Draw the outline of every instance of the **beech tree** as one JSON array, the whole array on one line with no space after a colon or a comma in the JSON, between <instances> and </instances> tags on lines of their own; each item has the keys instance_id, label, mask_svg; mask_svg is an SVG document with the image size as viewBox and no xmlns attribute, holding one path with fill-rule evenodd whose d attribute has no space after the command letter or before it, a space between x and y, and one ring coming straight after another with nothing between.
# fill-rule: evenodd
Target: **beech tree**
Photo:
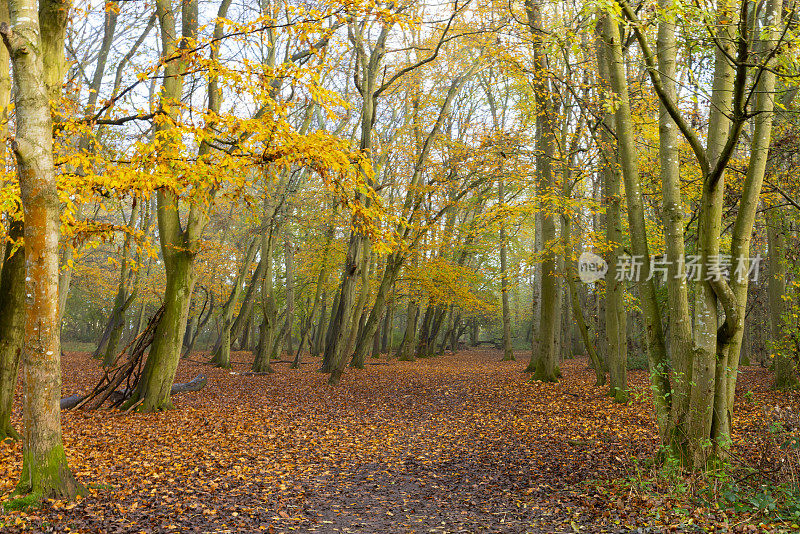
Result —
<instances>
[{"instance_id":1,"label":"beech tree","mask_svg":"<svg viewBox=\"0 0 800 534\"><path fill-rule=\"evenodd\" d=\"M0 33L10 54L12 64L16 130L12 147L17 164L24 219L25 277L25 318L21 360L25 393L23 397L23 467L16 493L37 500L50 497L72 498L83 490L68 467L61 436L60 405L61 382L58 283L59 203L53 159L53 124L50 114L50 101L60 95L64 69L64 35L70 6L68 2L44 0L38 4L31 0L8 0L11 25L0 22Z\"/></svg>"}]
</instances>

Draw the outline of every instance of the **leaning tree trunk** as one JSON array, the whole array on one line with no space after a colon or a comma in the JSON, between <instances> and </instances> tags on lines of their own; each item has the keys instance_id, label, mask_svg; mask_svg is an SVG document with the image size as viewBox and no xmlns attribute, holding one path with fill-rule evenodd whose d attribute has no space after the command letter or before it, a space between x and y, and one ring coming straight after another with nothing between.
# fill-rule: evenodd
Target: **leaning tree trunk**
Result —
<instances>
[{"instance_id":1,"label":"leaning tree trunk","mask_svg":"<svg viewBox=\"0 0 800 534\"><path fill-rule=\"evenodd\" d=\"M574 318L580 335L595 372L596 378L596 385L601 386L605 384L605 374L594 345L590 338L588 329L580 302L576 285L577 274L574 260L572 257L573 250L571 236L571 220L566 214L562 219L562 243L564 250L564 254L566 271L565 276L569 291L570 297L570 302Z\"/></svg>"},{"instance_id":2,"label":"leaning tree trunk","mask_svg":"<svg viewBox=\"0 0 800 534\"><path fill-rule=\"evenodd\" d=\"M125 314L127 310L132 303L136 295L135 290L128 296L129 284L129 262L131 243L131 234L126 234L123 245L123 251L120 269L120 275L118 291L115 299L110 321L110 330L105 346L105 353L103 359L103 366L107 367L113 364L117 354L117 347L121 338L123 330L125 326ZM133 224L135 219L138 215L138 204L135 199L131 214L129 225Z\"/></svg>"},{"instance_id":3,"label":"leaning tree trunk","mask_svg":"<svg viewBox=\"0 0 800 534\"><path fill-rule=\"evenodd\" d=\"M17 381L18 366L23 344L25 310L25 265L24 250L21 246L15 252L13 242L8 242L5 247L2 269L0 273L0 441L9 438L16 440L22 438L11 425L10 418ZM24 235L23 221L13 221L9 226L8 238L12 241L17 241Z\"/></svg>"},{"instance_id":4,"label":"leaning tree trunk","mask_svg":"<svg viewBox=\"0 0 800 534\"><path fill-rule=\"evenodd\" d=\"M14 251L13 242L20 240L24 233L23 220L10 222L7 236L10 241L6 243L0 276L0 441L7 438L18 439L22 438L11 425L10 416L16 387L20 354L23 346L24 326L24 305L25 271L24 250L21 246ZM11 74L8 50L5 46L0 46L0 107L0 136L6 138L9 134L7 124L11 90ZM7 2L1 2L0 7L0 18L7 23L9 19ZM0 164L4 165L7 160L6 143L0 145Z\"/></svg>"},{"instance_id":5,"label":"leaning tree trunk","mask_svg":"<svg viewBox=\"0 0 800 534\"><path fill-rule=\"evenodd\" d=\"M58 294L60 206L53 157L52 126L50 99L59 96L64 69L63 47L68 10L60 2L42 0L39 7L35 0L9 0L11 27L6 23L0 24L0 31L12 58L16 127L14 146L24 212L25 282L25 323L21 358L24 381L23 408L24 438L21 476L15 492L21 495L29 494L38 500L45 498L72 498L84 491L68 467L62 440L60 413L61 375Z\"/></svg>"}]
</instances>

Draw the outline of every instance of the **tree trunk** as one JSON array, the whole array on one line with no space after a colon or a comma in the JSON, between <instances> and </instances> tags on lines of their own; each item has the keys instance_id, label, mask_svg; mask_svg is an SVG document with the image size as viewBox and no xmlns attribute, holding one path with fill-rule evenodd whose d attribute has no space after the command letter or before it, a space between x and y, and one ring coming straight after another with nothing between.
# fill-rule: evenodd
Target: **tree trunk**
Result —
<instances>
[{"instance_id":1,"label":"tree trunk","mask_svg":"<svg viewBox=\"0 0 800 534\"><path fill-rule=\"evenodd\" d=\"M766 212L768 243L768 290L771 333L771 351L774 355L774 387L778 389L791 389L798 385L797 371L794 361L792 352L788 351L784 338L786 337L785 322L786 305L784 299L785 294L787 270L785 229L782 210L776 206Z\"/></svg>"},{"instance_id":2,"label":"tree trunk","mask_svg":"<svg viewBox=\"0 0 800 534\"><path fill-rule=\"evenodd\" d=\"M663 202L662 209L667 268L666 275L667 302L669 315L668 324L671 367L675 377L691 377L692 354L692 323L688 300L688 287L685 270L684 218L680 186L680 158L677 126L670 116L663 102L659 102L659 152ZM677 421L688 408L688 397L683 390L672 388L665 378L670 366L651 363L651 381L661 443L666 445L670 438L670 420ZM658 53L658 65L667 95L674 100L677 96L676 83L676 45L674 17L666 14L659 22L657 49ZM671 6L670 0L660 0L659 5L666 12Z\"/></svg>"},{"instance_id":3,"label":"tree trunk","mask_svg":"<svg viewBox=\"0 0 800 534\"><path fill-rule=\"evenodd\" d=\"M728 348L728 363L720 377L721 384L716 389L715 410L725 411L726 416L722 424L714 427L719 429L719 441L724 443L729 437L724 422L729 427L735 392L735 387L746 312L750 261L750 243L768 159L775 107L775 96L776 76L772 70L764 70L760 75L756 88L756 97L753 133L750 148L750 157L731 243L731 259L734 266L748 267L731 276L731 287L735 296L738 310L738 320ZM766 3L763 23L764 31L755 48L760 60L766 62L775 43L779 41L780 33L779 27L783 9L783 0L771 0ZM776 352L775 367L775 385L779 387L793 387L799 383L792 355L781 350ZM773 269L771 232L777 232L777 249L785 247L785 237L780 210L769 210L767 216L770 268ZM785 290L785 255L781 253L780 260L776 262L774 275L779 281L774 291ZM773 276L769 276L768 289L770 313L773 319L777 319L772 312L779 306L773 307ZM781 327L779 322L774 328Z\"/></svg>"},{"instance_id":4,"label":"tree trunk","mask_svg":"<svg viewBox=\"0 0 800 534\"><path fill-rule=\"evenodd\" d=\"M115 300L110 320L110 330L103 357L103 366L108 366L112 365L117 355L117 349L125 324L125 314L135 297L135 291L128 296L130 272L129 265L131 241L131 234L126 234L124 239L118 291ZM134 205L132 209L128 225L133 225L134 221L138 216L138 202L134 199Z\"/></svg>"},{"instance_id":5,"label":"tree trunk","mask_svg":"<svg viewBox=\"0 0 800 534\"><path fill-rule=\"evenodd\" d=\"M537 183L537 196L544 199L555 194L556 187L552 165L556 150L557 139L555 133L556 105L552 95L553 88L546 76L543 23L540 5L532 0L526 0L528 22L533 38L533 49L534 61L538 75L534 81L537 104L542 108L537 118L537 148L536 165L538 178ZM541 315L539 329L539 341L534 361L533 380L548 382L556 382L558 378L555 349L555 339L558 302L558 280L556 270L556 257L552 248L556 233L554 205L540 206L542 235Z\"/></svg>"},{"instance_id":6,"label":"tree trunk","mask_svg":"<svg viewBox=\"0 0 800 534\"><path fill-rule=\"evenodd\" d=\"M62 440L60 413L61 371L58 296L60 207L53 158L52 126L50 100L59 96L64 71L64 39L68 10L61 2L41 0L38 13L35 0L9 0L11 27L6 23L0 24L0 32L9 50L13 66L13 80L16 120L16 132L13 147L15 153L24 213L25 294L26 298L23 344L21 358L24 381L23 410L24 435L22 472L15 493L19 495L31 494L36 500L48 498L70 499L84 491L68 467Z\"/></svg>"},{"instance_id":7,"label":"tree trunk","mask_svg":"<svg viewBox=\"0 0 800 534\"><path fill-rule=\"evenodd\" d=\"M294 246L287 237L284 243L284 251L286 271L285 274L285 289L286 311L286 322L284 327L286 331L286 349L288 354L292 354L293 341L292 338L295 315L295 303L294 280L295 276L294 263Z\"/></svg>"},{"instance_id":8,"label":"tree trunk","mask_svg":"<svg viewBox=\"0 0 800 534\"><path fill-rule=\"evenodd\" d=\"M23 347L25 307L25 267L24 248L20 247L14 252L14 245L7 241L0 276L0 441L7 438L18 439L22 438L11 425L10 417L15 393L20 355ZM9 227L8 236L9 240L16 241L23 237L24 230L23 221L12 221ZM3 45L2 50L6 50Z\"/></svg>"},{"instance_id":9,"label":"tree trunk","mask_svg":"<svg viewBox=\"0 0 800 534\"><path fill-rule=\"evenodd\" d=\"M217 343L218 347L212 356L210 363L221 368L230 368L231 331L233 324L233 316L234 308L242 291L243 281L249 270L257 249L257 239L252 239L248 245L243 259L242 266L234 280L229 296L224 305L220 315L221 325L221 332Z\"/></svg>"},{"instance_id":10,"label":"tree trunk","mask_svg":"<svg viewBox=\"0 0 800 534\"><path fill-rule=\"evenodd\" d=\"M126 409L138 404L139 412L151 412L172 408L170 393L179 361L195 279L194 260L202 233L208 221L207 207L203 202L192 203L184 222L181 217L178 197L171 191L159 190L156 197L159 237L166 275L166 285L164 297L164 310L141 376L133 395L122 407ZM162 56L180 58L163 65L164 74L159 101L168 108L173 120L158 123L156 129L157 152L169 155L179 148L178 133L173 124L182 97L183 77L186 61L178 52L179 48L196 37L198 20L198 5L196 0L188 0L181 5L182 32L178 34L171 0L156 0L156 10L161 32ZM211 114L219 113L221 96L214 77L208 83L208 109ZM214 32L216 36L221 33L221 25L231 1L227 0L221 3ZM201 141L197 156L201 159L207 156L212 148L206 143ZM212 61L217 55L217 46L211 46Z\"/></svg>"},{"instance_id":11,"label":"tree trunk","mask_svg":"<svg viewBox=\"0 0 800 534\"><path fill-rule=\"evenodd\" d=\"M512 344L511 335L511 321L508 292L509 292L507 256L507 241L505 221L501 218L500 225L500 263L501 285L502 312L503 332L503 361L511 361L515 360ZM501 176L498 180L498 202L501 210L505 202L504 182Z\"/></svg>"},{"instance_id":12,"label":"tree trunk","mask_svg":"<svg viewBox=\"0 0 800 534\"><path fill-rule=\"evenodd\" d=\"M143 412L153 412L172 408L170 393L177 369L182 341L182 334L185 330L188 314L189 303L195 280L192 263L193 255L181 252L165 253L166 286L164 304L164 311L155 333L154 339L138 384L131 399L124 405L123 410L142 401L138 409ZM170 202L165 202L165 207L159 209L169 209Z\"/></svg>"},{"instance_id":13,"label":"tree trunk","mask_svg":"<svg viewBox=\"0 0 800 534\"><path fill-rule=\"evenodd\" d=\"M407 308L406 325L402 342L398 350L398 360L403 361L414 361L414 356L413 347L416 335L417 323L419 312L419 304L409 295L409 303Z\"/></svg>"},{"instance_id":14,"label":"tree trunk","mask_svg":"<svg viewBox=\"0 0 800 534\"><path fill-rule=\"evenodd\" d=\"M16 440L22 438L11 425L10 417L16 387L20 355L23 346L25 307L25 274L24 247L20 246L15 253L12 243L23 238L24 232L23 220L13 221L9 225L2 265L0 269L0 441L10 438ZM5 138L9 137L8 124L8 114L11 92L11 77L10 60L7 47L3 44L0 48L0 131L0 137ZM0 22L9 23L8 3L3 1L0 5ZM0 145L0 161L6 162L6 143Z\"/></svg>"},{"instance_id":15,"label":"tree trunk","mask_svg":"<svg viewBox=\"0 0 800 534\"><path fill-rule=\"evenodd\" d=\"M273 345L276 333L277 312L273 294L272 254L274 243L274 237L270 229L262 238L261 256L264 263L264 268L261 291L262 305L262 319L258 346L251 369L255 372L273 372L270 363Z\"/></svg>"},{"instance_id":16,"label":"tree trunk","mask_svg":"<svg viewBox=\"0 0 800 534\"><path fill-rule=\"evenodd\" d=\"M569 289L571 306L574 318L584 346L594 369L596 377L596 385L601 386L605 384L605 373L594 346L590 338L583 312L581 308L575 281L578 277L572 256L571 225L571 221L567 215L562 220L562 242L564 250L566 270L565 277Z\"/></svg>"},{"instance_id":17,"label":"tree trunk","mask_svg":"<svg viewBox=\"0 0 800 534\"><path fill-rule=\"evenodd\" d=\"M622 204L621 177L617 169L618 158L610 157L606 152L607 160L604 167L606 202L606 238L609 248L607 259L609 268L606 280L606 298L605 307L606 315L607 351L606 362L609 373L609 394L618 402L624 403L628 400L627 379L627 345L626 330L627 316L624 303L624 295L625 289L624 278L626 274L622 268L623 256ZM624 86L627 91L626 80L615 80L620 70L624 76L619 39L619 30L613 18L607 15L603 21L602 42L598 50L600 76L608 84L610 91L620 95L620 88ZM603 132L604 143L614 143L609 133ZM617 131L617 150L621 152L623 143ZM604 119L609 124L613 116L608 113ZM616 123L611 131L619 128Z\"/></svg>"},{"instance_id":18,"label":"tree trunk","mask_svg":"<svg viewBox=\"0 0 800 534\"><path fill-rule=\"evenodd\" d=\"M383 326L382 340L381 345L381 352L389 354L391 353L393 344L393 322L395 305L394 304L394 296L389 304L388 304Z\"/></svg>"}]
</instances>

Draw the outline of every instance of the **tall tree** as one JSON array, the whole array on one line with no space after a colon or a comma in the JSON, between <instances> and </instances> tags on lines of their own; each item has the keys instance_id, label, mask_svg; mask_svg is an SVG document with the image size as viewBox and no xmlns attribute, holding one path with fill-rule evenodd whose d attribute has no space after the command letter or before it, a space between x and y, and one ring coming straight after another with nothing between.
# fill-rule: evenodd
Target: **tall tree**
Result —
<instances>
[{"instance_id":1,"label":"tall tree","mask_svg":"<svg viewBox=\"0 0 800 534\"><path fill-rule=\"evenodd\" d=\"M10 419L17 379L20 355L23 346L24 324L25 286L24 282L25 274L24 247L19 246L18 240L22 239L24 231L23 220L14 220L14 214L9 213L5 215L10 219L2 266L0 270L0 441L8 438L17 439L21 437L12 426ZM0 136L7 138L11 91L11 72L8 50L4 44L0 49L0 105L2 109L0 117ZM8 2L2 1L0 5L0 23L9 23ZM6 165L6 143L0 145L0 164Z\"/></svg>"},{"instance_id":2,"label":"tall tree","mask_svg":"<svg viewBox=\"0 0 800 534\"><path fill-rule=\"evenodd\" d=\"M139 411L149 412L172 408L170 393L177 368L195 280L194 262L202 233L208 221L208 207L202 202L192 203L188 210L185 225L181 220L181 201L175 192L162 188L156 193L158 232L166 276L166 285L164 297L164 310L155 333L154 340L139 381L128 406L139 404ZM156 0L156 12L159 23L162 55L165 59L163 69L164 74L159 96L159 105L170 119L155 122L155 140L160 156L166 159L178 157L180 130L175 126L182 98L184 75L188 59L183 52L197 36L198 14L197 0L185 0L181 2L181 30L178 34L174 7L171 0ZM220 111L221 95L216 76L211 76L208 86L208 111L212 116ZM219 8L214 35L221 34L223 21L232 0L223 0ZM198 160L209 158L212 147L206 142L202 142L198 150ZM218 40L211 45L211 61L216 60Z\"/></svg>"},{"instance_id":3,"label":"tall tree","mask_svg":"<svg viewBox=\"0 0 800 534\"><path fill-rule=\"evenodd\" d=\"M765 167L774 110L774 62L784 35L780 32L782 5L780 0L768 1L755 40L751 35L754 2L744 0L738 6L733 2L717 3L714 25L707 23L706 30L713 36L715 59L707 142L704 147L698 134L685 117L664 83L667 77L657 65L657 58L650 48L643 25L630 5L624 0L618 0L624 16L631 24L645 60L646 68L658 98L692 150L702 173L702 191L698 229L699 274L695 292L693 343L689 347L680 341L671 345L674 370L672 380L666 375L665 366L652 361L664 344L663 338L655 335L661 315L646 310L658 310L654 293L642 292L651 358L651 379L661 435L669 452L690 469L701 469L725 450L730 442L730 425L747 293L750 244ZM731 259L735 269L727 282L720 258L725 171L740 139L743 126L750 116L747 107L754 97L754 133L750 143L750 160L731 237ZM662 12L663 38L674 32L674 5ZM631 240L646 250L647 237L642 226L631 224ZM682 248L683 232L670 231L669 236L675 242L667 247L673 252ZM669 335L685 335L685 325L692 324L687 314L674 319L683 325ZM683 290L674 287L669 291L671 299L683 297ZM635 192L626 185L629 204L637 202ZM673 188L670 198L675 199L674 177L661 183ZM689 308L681 303L671 313L681 314ZM668 278L667 286L684 283L680 278ZM674 155L674 151L665 151L661 154ZM725 320L717 312L721 307ZM756 43L755 55L751 48Z\"/></svg>"},{"instance_id":4,"label":"tall tree","mask_svg":"<svg viewBox=\"0 0 800 534\"><path fill-rule=\"evenodd\" d=\"M537 179L537 194L542 199L552 199L557 190L552 164L556 151L557 140L556 135L557 104L553 96L555 89L546 71L545 33L540 3L532 0L526 0L527 21L532 37L535 75L533 83L536 100L539 111L536 124L537 152L536 159ZM560 307L555 254L552 247L556 237L556 230L554 208L544 200L540 209L542 218L541 305L541 314L538 333L539 341L531 360L533 379L546 382L558 381L557 356L555 352L556 308Z\"/></svg>"},{"instance_id":5,"label":"tall tree","mask_svg":"<svg viewBox=\"0 0 800 534\"><path fill-rule=\"evenodd\" d=\"M57 0L41 0L37 8L36 0L8 0L11 25L0 23L0 33L10 53L12 64L16 127L13 149L16 159L24 212L25 282L25 325L21 358L24 382L23 409L24 438L22 472L15 492L19 495L29 495L37 499L53 497L71 499L84 490L68 467L62 440L60 412L61 381L58 288L59 201L53 157L53 131L49 100L59 97L64 71L64 38L70 3Z\"/></svg>"}]
</instances>

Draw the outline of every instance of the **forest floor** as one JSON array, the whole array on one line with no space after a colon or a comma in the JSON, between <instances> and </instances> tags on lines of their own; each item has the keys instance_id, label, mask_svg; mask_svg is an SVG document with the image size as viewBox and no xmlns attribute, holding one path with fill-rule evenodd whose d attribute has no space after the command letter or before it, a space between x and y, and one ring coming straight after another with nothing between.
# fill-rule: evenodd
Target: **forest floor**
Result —
<instances>
[{"instance_id":1,"label":"forest floor","mask_svg":"<svg viewBox=\"0 0 800 534\"><path fill-rule=\"evenodd\" d=\"M564 379L557 384L530 383L522 371L528 354L518 354L518 362L501 362L496 350L472 350L414 362L371 360L364 370L348 370L339 386L331 389L312 361L293 371L284 363L274 363L275 375L244 376L200 364L207 357L197 353L179 366L179 382L204 372L210 379L204 390L175 397L175 410L147 415L106 412L63 412L64 438L70 465L91 492L76 503L50 502L38 511L0 513L0 532L359 532L363 533L584 532L793 532L790 521L743 508L737 513L687 497L686 481L662 491L646 466L658 445L645 372L631 372L632 401L615 405L595 383L584 358L564 361ZM763 430L764 406L798 406L798 395L770 392L768 371L748 367L740 373L740 401L736 406L734 450L740 455L754 454L752 434ZM98 364L85 353L68 353L63 362L65 396L88 389L99 378ZM0 498L10 492L20 473L21 444L0 444ZM233 372L249 370L249 354L234 353ZM21 423L18 397L15 424Z\"/></svg>"}]
</instances>

